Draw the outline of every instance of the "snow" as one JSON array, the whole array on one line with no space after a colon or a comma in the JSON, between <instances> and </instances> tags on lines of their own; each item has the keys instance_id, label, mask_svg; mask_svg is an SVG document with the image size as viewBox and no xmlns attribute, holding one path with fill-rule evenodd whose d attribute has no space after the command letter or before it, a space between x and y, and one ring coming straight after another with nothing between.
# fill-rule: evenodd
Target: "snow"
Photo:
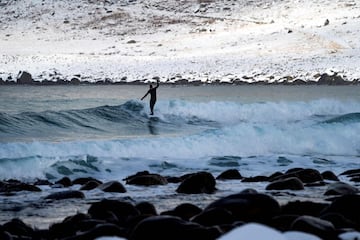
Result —
<instances>
[{"instance_id":1,"label":"snow","mask_svg":"<svg viewBox=\"0 0 360 240\"><path fill-rule=\"evenodd\" d=\"M218 240L246 240L250 239L255 240L262 240L266 239L279 240L286 240L286 239L282 234L282 233L274 229L268 227L264 225L255 223L249 223L234 229L218 238Z\"/></svg>"},{"instance_id":2,"label":"snow","mask_svg":"<svg viewBox=\"0 0 360 240\"><path fill-rule=\"evenodd\" d=\"M320 240L320 238L311 234L295 231L290 231L283 233L277 230L258 223L250 223L243 225L234 229L218 238L218 240L249 240L247 239L258 240L268 239L275 240ZM345 239L350 239L349 237Z\"/></svg>"},{"instance_id":3,"label":"snow","mask_svg":"<svg viewBox=\"0 0 360 240\"><path fill-rule=\"evenodd\" d=\"M49 79L54 72L68 79L79 73L81 80L94 81L109 79L117 82L126 76L126 81L150 80L154 77L159 77L161 81L186 79L207 82L218 80L226 82L238 79L250 82L259 81L276 82L288 77L294 79L317 80L317 75L327 72L335 72L349 80L360 79L360 43L358 39L360 28L360 3L354 0L309 0L283 1L257 0L251 1L219 0L181 0L177 1L153 0L84 0L80 1L62 0L57 1L45 0L22 1L10 0L0 0L0 77L5 79L9 76L15 77L22 70L30 72L35 80Z\"/></svg>"}]
</instances>

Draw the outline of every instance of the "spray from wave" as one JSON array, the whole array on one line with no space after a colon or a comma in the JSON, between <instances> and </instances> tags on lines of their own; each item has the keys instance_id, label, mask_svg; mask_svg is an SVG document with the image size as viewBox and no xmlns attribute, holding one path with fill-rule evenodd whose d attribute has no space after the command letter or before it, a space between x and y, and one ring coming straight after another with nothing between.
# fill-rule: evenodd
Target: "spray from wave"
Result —
<instances>
[{"instance_id":1,"label":"spray from wave","mask_svg":"<svg viewBox=\"0 0 360 240\"><path fill-rule=\"evenodd\" d=\"M0 175L6 177L45 177L50 178L67 175L93 174L99 176L123 172L132 173L147 166L157 166L161 169L171 166L176 169L194 167L201 169L214 167L214 159L221 158L232 159L231 164L240 159L255 156L267 156L275 158L281 155L296 156L343 156L355 159L360 152L360 107L358 103L326 100L320 100L307 103L302 102L256 103L246 104L234 102L219 102L197 103L178 100L172 101L160 101L157 106L156 119L149 118L145 103L131 100L120 106L103 106L95 108L67 111L11 114L1 114L1 136L11 135L15 138L21 134L27 135L27 141L8 141L0 143ZM36 137L37 133L58 135L56 141L41 141ZM100 138L86 138L84 132L91 133ZM70 140L61 139L61 134L71 134ZM29 141L33 136L37 141Z\"/></svg>"}]
</instances>

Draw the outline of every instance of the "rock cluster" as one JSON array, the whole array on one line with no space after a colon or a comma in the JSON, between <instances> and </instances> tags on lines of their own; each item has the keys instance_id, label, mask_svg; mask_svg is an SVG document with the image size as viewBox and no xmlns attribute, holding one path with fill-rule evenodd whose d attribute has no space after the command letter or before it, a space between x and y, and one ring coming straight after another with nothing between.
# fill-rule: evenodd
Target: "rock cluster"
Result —
<instances>
[{"instance_id":1,"label":"rock cluster","mask_svg":"<svg viewBox=\"0 0 360 240\"><path fill-rule=\"evenodd\" d=\"M61 222L53 224L47 229L35 229L16 218L12 219L0 226L0 239L71 239L75 240L86 239L94 239L104 236L114 236L124 239L136 240L149 239L226 239L225 235L233 230L250 223L258 223L280 232L296 231L306 233L322 239L338 239L341 234L360 231L360 196L356 187L338 180L336 175L327 171L322 174L314 169L295 168L283 173L275 173L270 176L254 176L252 180L268 181L267 193L262 193L250 188L237 193L226 196L213 201L203 208L198 207L195 203L186 203L180 204L174 208L159 213L153 203L147 201L136 203L118 199L104 199L93 202L85 213L79 213L67 217ZM236 169L228 169L215 178L210 172L196 172L179 177L178 194L210 194L217 191L216 181L247 181ZM80 190L63 190L48 195L46 199L54 201L71 198L85 198L84 191L95 188L105 191L124 193L128 190L118 181L102 182L92 178L83 178L72 180L64 177L52 185L61 188L80 184ZM321 202L301 201L297 200L281 204L271 195L271 191L288 190L295 191L319 185L327 185L324 197L330 197ZM126 184L132 184L146 187L167 184L175 179L144 171L125 178ZM0 181L0 192L5 193L20 191L41 191L35 185L22 183L16 180ZM357 177L360 171L355 169L340 174L350 179ZM46 181L37 181L37 184L53 184ZM325 175L333 180L327 181Z\"/></svg>"},{"instance_id":2,"label":"rock cluster","mask_svg":"<svg viewBox=\"0 0 360 240\"><path fill-rule=\"evenodd\" d=\"M290 76L283 77L281 80L275 82L271 81L274 77L270 77L268 81L259 81L252 77L247 76L235 77L226 81L219 79L207 82L203 82L199 80L189 79L185 79L180 76L173 77L168 79L162 79L162 84L179 85L201 85L205 84L222 85L246 85L250 84L257 85L261 84L284 85L356 85L360 83L359 79L348 80L335 72L332 74L324 73L315 75L312 80L307 81ZM160 77L156 76L150 79L135 80L129 81L127 77L122 77L120 80L116 79L97 79L90 81L79 74L67 78L56 72L47 77L43 76L39 76L36 78L41 80L35 80L29 72L24 71L20 71L14 81L10 75L8 79L0 79L0 85L11 85L15 84L26 85L74 85L85 84L108 85L122 85L126 84L131 85L137 85L149 82L160 80Z\"/></svg>"}]
</instances>

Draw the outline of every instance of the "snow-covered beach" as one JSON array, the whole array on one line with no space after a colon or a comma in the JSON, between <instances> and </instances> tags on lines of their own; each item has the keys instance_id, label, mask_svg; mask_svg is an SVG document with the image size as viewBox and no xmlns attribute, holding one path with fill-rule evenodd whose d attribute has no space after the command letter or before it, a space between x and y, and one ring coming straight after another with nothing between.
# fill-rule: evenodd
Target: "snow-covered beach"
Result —
<instances>
[{"instance_id":1,"label":"snow-covered beach","mask_svg":"<svg viewBox=\"0 0 360 240\"><path fill-rule=\"evenodd\" d=\"M28 71L35 80L55 80L61 78L69 80L75 76L82 81L147 81L155 77L172 82L183 79L206 82L239 80L247 82L265 81L270 82L292 81L297 79L315 81L324 73L341 75L345 80L356 81L360 78L360 43L358 39L360 28L360 4L356 1L332 1L328 0L308 1L213 1L209 0L189 1L128 1L124 0L90 1L0 1L0 36L0 76L4 81L10 77L14 81L19 71Z\"/></svg>"}]
</instances>

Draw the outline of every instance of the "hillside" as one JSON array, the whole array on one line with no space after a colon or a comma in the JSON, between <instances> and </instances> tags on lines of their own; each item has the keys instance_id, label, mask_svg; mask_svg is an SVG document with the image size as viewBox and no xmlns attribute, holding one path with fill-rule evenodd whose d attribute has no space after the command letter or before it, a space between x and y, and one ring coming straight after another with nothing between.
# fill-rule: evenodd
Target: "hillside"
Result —
<instances>
[{"instance_id":1,"label":"hillside","mask_svg":"<svg viewBox=\"0 0 360 240\"><path fill-rule=\"evenodd\" d=\"M270 82L293 81L297 79L317 81L322 73L336 74L349 81L360 80L360 42L357 38L360 34L360 5L357 1L329 0L308 0L286 1L255 0L251 1L235 0L181 0L177 1L153 0L84 0L80 1L62 0L23 0L0 0L0 78L14 80L19 71L28 71L36 81L67 79L77 78L81 81L147 81L157 77L163 82L172 82L183 80L208 82L221 81Z\"/></svg>"}]
</instances>

